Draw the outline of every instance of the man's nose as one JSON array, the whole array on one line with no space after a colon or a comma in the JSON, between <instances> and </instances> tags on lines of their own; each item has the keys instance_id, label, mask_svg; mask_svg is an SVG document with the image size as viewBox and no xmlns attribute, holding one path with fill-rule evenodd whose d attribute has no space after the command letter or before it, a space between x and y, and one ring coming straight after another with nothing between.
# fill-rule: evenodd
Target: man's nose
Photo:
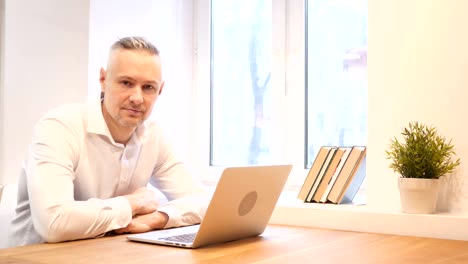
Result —
<instances>
[{"instance_id":1,"label":"man's nose","mask_svg":"<svg viewBox=\"0 0 468 264\"><path fill-rule=\"evenodd\" d=\"M136 104L141 104L143 102L142 89L142 88L138 86L134 88L136 89L132 89L132 95L131 93L129 100Z\"/></svg>"}]
</instances>

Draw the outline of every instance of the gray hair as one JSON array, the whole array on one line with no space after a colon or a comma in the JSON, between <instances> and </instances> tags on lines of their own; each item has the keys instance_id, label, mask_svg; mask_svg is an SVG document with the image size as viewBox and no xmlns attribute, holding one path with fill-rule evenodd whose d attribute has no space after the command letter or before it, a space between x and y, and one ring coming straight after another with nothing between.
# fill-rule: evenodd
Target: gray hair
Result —
<instances>
[{"instance_id":1,"label":"gray hair","mask_svg":"<svg viewBox=\"0 0 468 264\"><path fill-rule=\"evenodd\" d=\"M159 51L154 44L153 44L142 37L124 37L126 38L121 38L117 41L111 46L111 51L119 49L134 50L143 50L148 52L149 54L154 55L159 55Z\"/></svg>"}]
</instances>

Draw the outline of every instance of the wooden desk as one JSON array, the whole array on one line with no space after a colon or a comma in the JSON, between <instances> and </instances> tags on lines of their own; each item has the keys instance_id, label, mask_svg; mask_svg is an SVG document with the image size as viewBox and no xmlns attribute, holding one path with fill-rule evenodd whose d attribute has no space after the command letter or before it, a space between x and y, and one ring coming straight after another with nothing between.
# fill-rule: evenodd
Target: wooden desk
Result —
<instances>
[{"instance_id":1,"label":"wooden desk","mask_svg":"<svg viewBox=\"0 0 468 264\"><path fill-rule=\"evenodd\" d=\"M120 263L231 263L291 263L295 264L310 263L381 263L399 263L423 264L434 263L468 263L468 241L460 241L373 234L306 228L269 225L262 237L250 238L233 242L215 245L194 250L147 244L127 241L125 236L108 237L55 244L40 244L0 250L0 263L103 263L107 264Z\"/></svg>"}]
</instances>

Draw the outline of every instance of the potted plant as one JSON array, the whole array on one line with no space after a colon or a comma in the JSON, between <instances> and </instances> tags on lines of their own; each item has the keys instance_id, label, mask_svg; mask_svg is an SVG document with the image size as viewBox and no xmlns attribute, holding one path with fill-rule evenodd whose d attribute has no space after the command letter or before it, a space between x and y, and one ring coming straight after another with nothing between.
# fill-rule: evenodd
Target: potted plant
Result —
<instances>
[{"instance_id":1,"label":"potted plant","mask_svg":"<svg viewBox=\"0 0 468 264\"><path fill-rule=\"evenodd\" d=\"M413 121L406 127L402 131L403 140L399 141L396 137L390 141L389 148L386 152L387 158L391 160L390 168L401 175L398 180L402 209L406 213L434 213L436 207L437 199L440 187L440 182L439 178L445 175L449 175L460 163L460 159L453 159L456 154L451 140L447 141L443 136L439 135L436 127Z\"/></svg>"}]
</instances>

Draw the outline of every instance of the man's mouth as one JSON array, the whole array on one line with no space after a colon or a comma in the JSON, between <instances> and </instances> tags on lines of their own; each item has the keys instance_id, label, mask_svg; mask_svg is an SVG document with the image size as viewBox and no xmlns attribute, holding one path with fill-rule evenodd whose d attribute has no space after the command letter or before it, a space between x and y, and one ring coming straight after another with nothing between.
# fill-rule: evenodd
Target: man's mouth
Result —
<instances>
[{"instance_id":1,"label":"man's mouth","mask_svg":"<svg viewBox=\"0 0 468 264\"><path fill-rule=\"evenodd\" d=\"M139 109L128 108L124 108L124 110L126 110L133 114L138 114L143 113L143 111Z\"/></svg>"}]
</instances>

